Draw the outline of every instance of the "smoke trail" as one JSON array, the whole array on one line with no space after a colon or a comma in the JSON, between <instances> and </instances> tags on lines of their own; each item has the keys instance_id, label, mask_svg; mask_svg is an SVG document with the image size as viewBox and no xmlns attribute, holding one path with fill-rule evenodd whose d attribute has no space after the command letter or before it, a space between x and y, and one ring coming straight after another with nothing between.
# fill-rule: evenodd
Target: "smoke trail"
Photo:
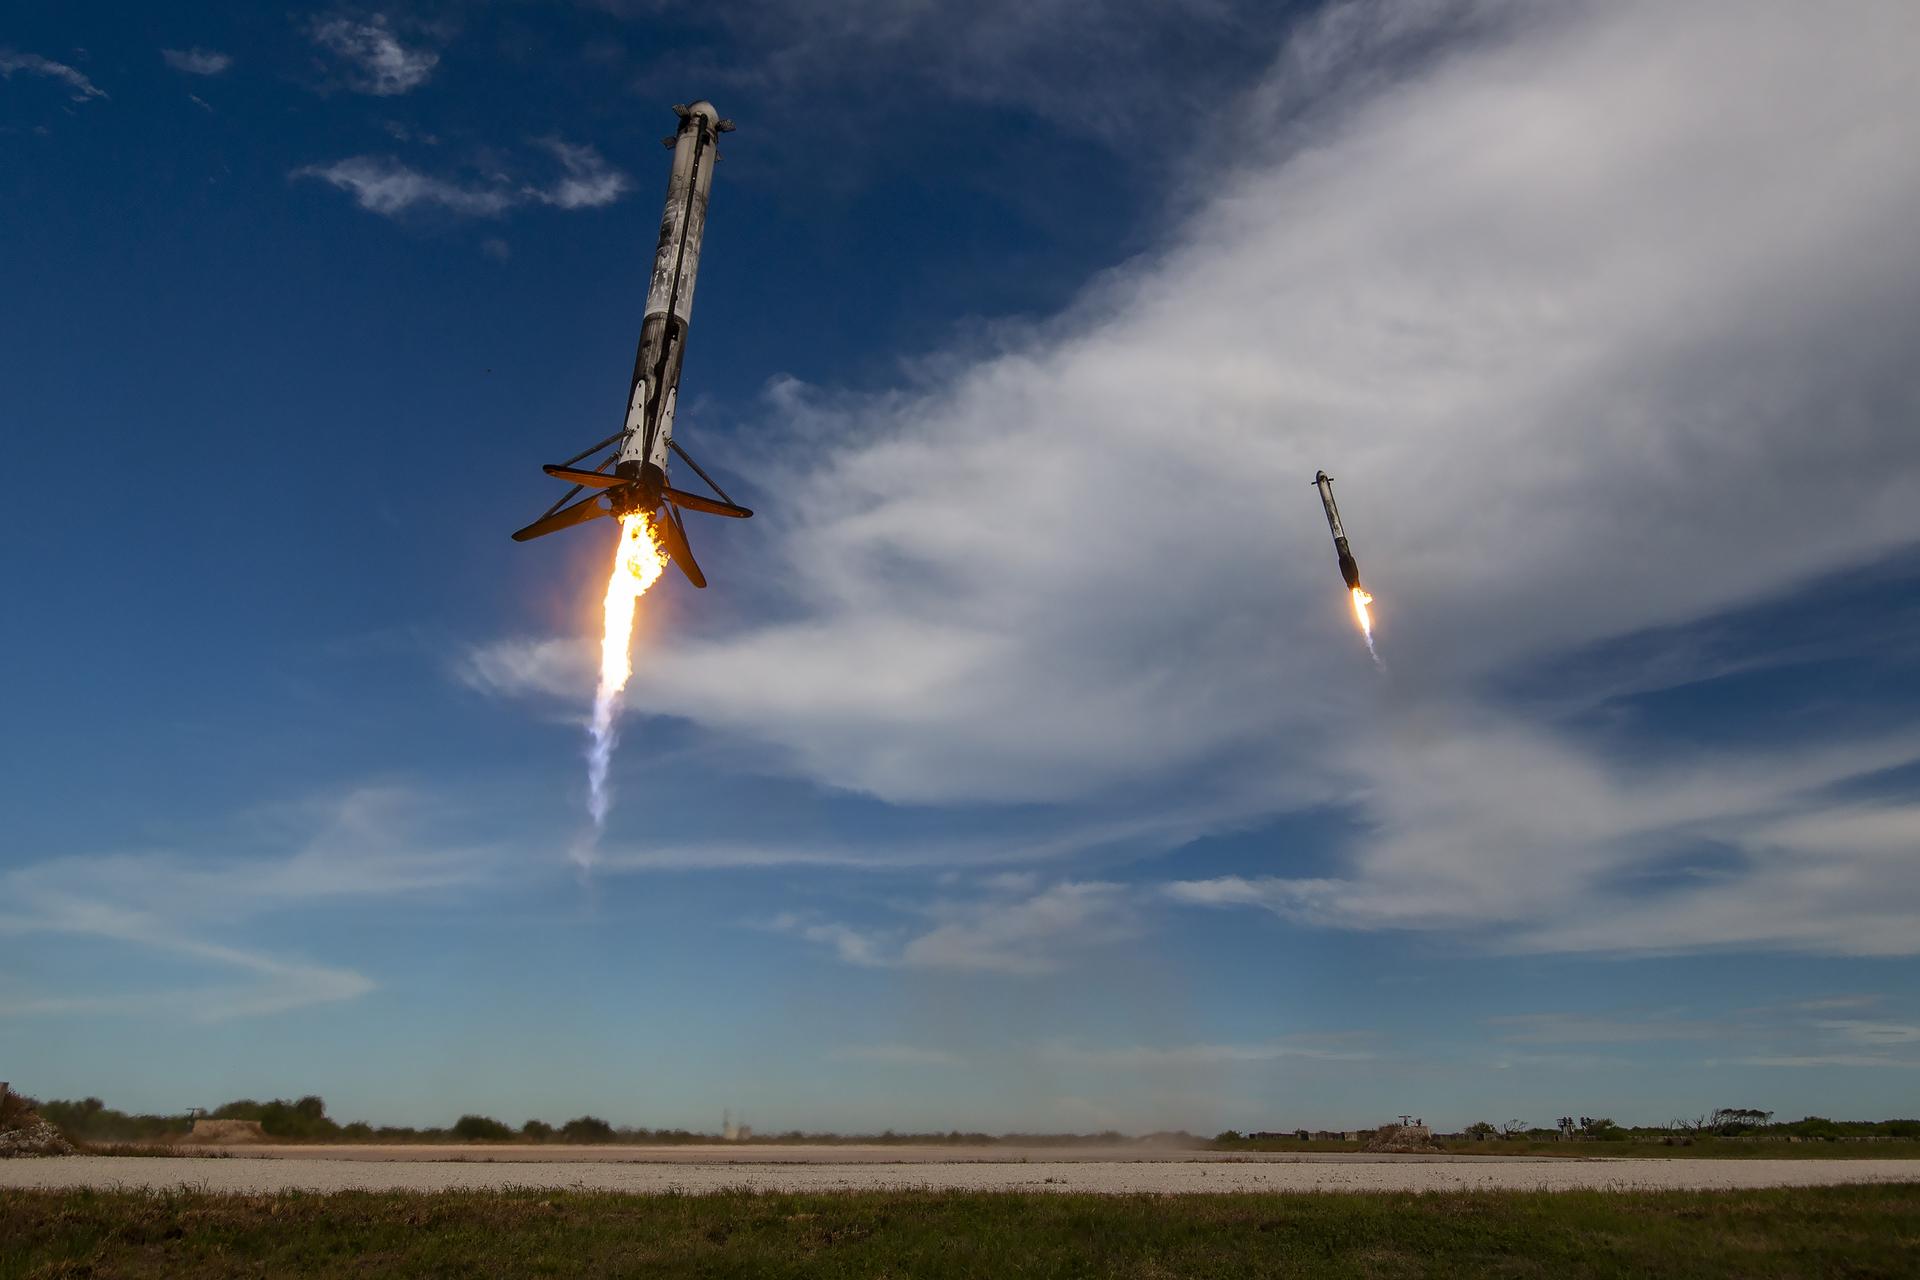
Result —
<instances>
[{"instance_id":1,"label":"smoke trail","mask_svg":"<svg viewBox=\"0 0 1920 1280\"><path fill-rule=\"evenodd\" d=\"M603 828L611 801L606 779L617 738L616 723L621 697L632 672L630 647L637 602L660 576L667 562L647 513L633 513L621 516L621 534L605 597L600 672L589 731L591 739L588 754L589 811L593 821L595 840ZM584 865L591 860L591 844L575 850L574 859Z\"/></svg>"}]
</instances>

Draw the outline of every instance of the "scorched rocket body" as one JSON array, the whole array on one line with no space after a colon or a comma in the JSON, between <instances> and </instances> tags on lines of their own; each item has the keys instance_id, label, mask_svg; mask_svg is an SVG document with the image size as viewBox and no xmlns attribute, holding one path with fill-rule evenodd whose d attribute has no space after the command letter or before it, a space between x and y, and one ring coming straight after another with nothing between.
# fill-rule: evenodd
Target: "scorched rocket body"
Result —
<instances>
[{"instance_id":1,"label":"scorched rocket body","mask_svg":"<svg viewBox=\"0 0 1920 1280\"><path fill-rule=\"evenodd\" d=\"M575 486L544 515L512 536L524 541L606 515L650 514L664 549L695 587L705 587L706 581L692 556L680 515L681 508L744 519L753 512L732 502L673 438L674 416L719 135L734 129L707 101L674 108L681 121L675 137L666 141L673 150L671 173L647 295L647 303L620 431L563 463L544 466L546 472ZM668 480L670 455L684 460L719 496L718 500L672 488ZM614 451L591 470L574 465L609 446ZM566 503L584 488L598 491L568 507Z\"/></svg>"},{"instance_id":2,"label":"scorched rocket body","mask_svg":"<svg viewBox=\"0 0 1920 1280\"><path fill-rule=\"evenodd\" d=\"M1360 589L1359 571L1344 530L1332 491L1332 478L1323 471L1318 471L1313 484L1319 491L1336 550L1339 567L1344 581L1350 590Z\"/></svg>"}]
</instances>

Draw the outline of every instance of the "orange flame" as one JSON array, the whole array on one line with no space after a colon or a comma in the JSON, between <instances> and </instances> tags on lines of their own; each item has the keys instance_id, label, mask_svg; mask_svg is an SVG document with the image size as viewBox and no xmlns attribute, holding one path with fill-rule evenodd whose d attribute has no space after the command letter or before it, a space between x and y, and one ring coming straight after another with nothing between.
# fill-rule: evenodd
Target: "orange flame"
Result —
<instances>
[{"instance_id":1,"label":"orange flame","mask_svg":"<svg viewBox=\"0 0 1920 1280\"><path fill-rule=\"evenodd\" d=\"M648 513L635 512L621 516L621 534L605 596L600 670L590 731L592 742L589 754L589 805L596 827L603 826L609 803L606 778L615 741L614 726L620 696L632 675L631 642L637 602L661 575L667 562Z\"/></svg>"},{"instance_id":2,"label":"orange flame","mask_svg":"<svg viewBox=\"0 0 1920 1280\"><path fill-rule=\"evenodd\" d=\"M1357 621L1365 637L1371 642L1372 632L1372 623L1368 608L1373 601L1373 597L1361 587L1356 586L1351 589L1352 604Z\"/></svg>"}]
</instances>

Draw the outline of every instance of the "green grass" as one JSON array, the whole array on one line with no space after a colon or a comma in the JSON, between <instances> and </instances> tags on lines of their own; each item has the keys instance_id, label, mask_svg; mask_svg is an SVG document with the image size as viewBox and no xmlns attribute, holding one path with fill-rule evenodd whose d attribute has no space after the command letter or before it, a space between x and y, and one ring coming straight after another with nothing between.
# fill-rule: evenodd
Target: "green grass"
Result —
<instances>
[{"instance_id":1,"label":"green grass","mask_svg":"<svg viewBox=\"0 0 1920 1280\"><path fill-rule=\"evenodd\" d=\"M921 1192L794 1195L633 1196L547 1192L226 1196L190 1193L0 1192L0 1277L319 1276L888 1276L892 1277L1445 1276L1895 1277L1920 1275L1920 1184L1717 1193L1515 1193L1238 1195L1173 1197Z\"/></svg>"},{"instance_id":2,"label":"green grass","mask_svg":"<svg viewBox=\"0 0 1920 1280\"><path fill-rule=\"evenodd\" d=\"M1436 1145L1446 1153L1468 1155L1525 1155L1570 1158L1617 1157L1765 1159L1920 1159L1920 1140L1840 1141L1729 1140L1706 1137L1684 1145L1670 1145L1656 1139L1637 1139L1565 1142L1551 1139L1437 1140ZM1222 1152L1365 1152L1365 1143L1286 1139L1207 1141L1205 1149Z\"/></svg>"}]
</instances>

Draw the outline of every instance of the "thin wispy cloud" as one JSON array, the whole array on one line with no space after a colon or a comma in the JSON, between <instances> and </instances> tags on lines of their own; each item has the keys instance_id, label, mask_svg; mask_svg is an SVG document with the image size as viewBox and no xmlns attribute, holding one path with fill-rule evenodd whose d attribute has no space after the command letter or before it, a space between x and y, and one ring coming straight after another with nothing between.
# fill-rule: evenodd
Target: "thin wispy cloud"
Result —
<instances>
[{"instance_id":1,"label":"thin wispy cloud","mask_svg":"<svg viewBox=\"0 0 1920 1280\"><path fill-rule=\"evenodd\" d=\"M1697 1052L1696 1046L1710 1046L1719 1052L1703 1061L1705 1066L1892 1068L1920 1066L1920 1059L1885 1051L1920 1044L1920 1025L1888 1019L1834 1018L1816 1016L1833 1008L1881 1002L1878 996L1856 996L1796 1001L1738 1009L1624 1010L1598 1013L1563 1011L1490 1016L1481 1021L1499 1044L1654 1046L1664 1055ZM1501 1052L1501 1061L1551 1061L1555 1056Z\"/></svg>"},{"instance_id":2,"label":"thin wispy cloud","mask_svg":"<svg viewBox=\"0 0 1920 1280\"><path fill-rule=\"evenodd\" d=\"M1028 976L1057 972L1103 949L1141 937L1149 925L1126 885L1098 882L1064 882L1009 898L999 893L981 898L940 898L910 906L903 920L885 927L853 925L795 913L783 913L762 926L831 949L840 961L862 967L891 967L949 972Z\"/></svg>"},{"instance_id":3,"label":"thin wispy cloud","mask_svg":"<svg viewBox=\"0 0 1920 1280\"><path fill-rule=\"evenodd\" d=\"M860 930L841 923L816 919L796 913L780 913L761 926L771 932L789 934L807 942L830 948L841 962L860 967L883 967L897 962L888 954L888 941L873 931Z\"/></svg>"},{"instance_id":4,"label":"thin wispy cloud","mask_svg":"<svg viewBox=\"0 0 1920 1280\"><path fill-rule=\"evenodd\" d=\"M1854 1054L1817 1054L1813 1055L1761 1056L1748 1058L1715 1060L1711 1065L1730 1065L1793 1069L1844 1068L1912 1070L1920 1068L1920 1058L1899 1058Z\"/></svg>"},{"instance_id":5,"label":"thin wispy cloud","mask_svg":"<svg viewBox=\"0 0 1920 1280\"><path fill-rule=\"evenodd\" d=\"M223 52L197 47L184 50L162 49L162 56L168 66L183 73L201 76L214 76L226 72L233 64L232 56Z\"/></svg>"},{"instance_id":6,"label":"thin wispy cloud","mask_svg":"<svg viewBox=\"0 0 1920 1280\"><path fill-rule=\"evenodd\" d=\"M56 858L0 872L0 935L63 935L123 946L205 968L239 973L243 981L121 993L19 994L0 998L0 1015L83 1013L175 1013L205 1022L356 998L374 989L376 980L354 969L215 938L268 915L340 901L391 898L477 886L492 880L498 867L492 850L427 844L417 830L414 798L389 788L352 792L325 807L317 829L292 853L283 857L211 859L164 852Z\"/></svg>"},{"instance_id":7,"label":"thin wispy cloud","mask_svg":"<svg viewBox=\"0 0 1920 1280\"><path fill-rule=\"evenodd\" d=\"M841 1046L828 1053L829 1060L839 1062L868 1063L891 1066L914 1067L941 1067L962 1065L963 1059L948 1050L898 1043Z\"/></svg>"},{"instance_id":8,"label":"thin wispy cloud","mask_svg":"<svg viewBox=\"0 0 1920 1280\"><path fill-rule=\"evenodd\" d=\"M110 96L97 86L82 72L71 66L36 54L19 52L0 45L0 75L10 80L17 72L49 78L67 85L73 102L85 102L92 99L106 100Z\"/></svg>"},{"instance_id":9,"label":"thin wispy cloud","mask_svg":"<svg viewBox=\"0 0 1920 1280\"><path fill-rule=\"evenodd\" d=\"M901 951L900 962L908 967L1017 975L1047 973L1062 968L1081 955L1141 937L1147 926L1125 885L1101 882L1063 882L1021 898L935 904L929 911L940 923L908 941Z\"/></svg>"},{"instance_id":10,"label":"thin wispy cloud","mask_svg":"<svg viewBox=\"0 0 1920 1280\"><path fill-rule=\"evenodd\" d=\"M1175 1045L1092 1048L1059 1041L1045 1046L1039 1054L1044 1061L1075 1068L1101 1068L1125 1070L1156 1070L1168 1068L1217 1067L1301 1060L1335 1062L1369 1061L1379 1056L1370 1050L1319 1043L1295 1043L1279 1041L1247 1044L1197 1043Z\"/></svg>"},{"instance_id":11,"label":"thin wispy cloud","mask_svg":"<svg viewBox=\"0 0 1920 1280\"><path fill-rule=\"evenodd\" d=\"M418 209L433 208L464 216L496 217L523 201L517 189L501 183L462 183L429 176L395 159L361 155L325 165L305 166L294 171L292 177L317 179L349 194L361 209L392 218Z\"/></svg>"},{"instance_id":12,"label":"thin wispy cloud","mask_svg":"<svg viewBox=\"0 0 1920 1280\"><path fill-rule=\"evenodd\" d=\"M561 176L546 184L519 182L500 172L473 179L454 179L427 174L393 157L356 156L325 165L302 166L289 175L296 179L316 179L349 194L361 209L395 219L419 211L434 210L462 217L497 218L517 207L535 204L570 210L597 208L618 200L632 185L625 175L609 166L595 148L549 139L539 144L560 162Z\"/></svg>"},{"instance_id":13,"label":"thin wispy cloud","mask_svg":"<svg viewBox=\"0 0 1920 1280\"><path fill-rule=\"evenodd\" d=\"M386 14L376 14L364 19L337 15L314 18L307 31L314 44L334 57L346 86L353 91L376 96L394 96L404 94L427 82L441 58L438 52L424 45L403 43Z\"/></svg>"},{"instance_id":14,"label":"thin wispy cloud","mask_svg":"<svg viewBox=\"0 0 1920 1280\"><path fill-rule=\"evenodd\" d=\"M1920 1025L1882 1021L1849 1019L1817 1021L1815 1027L1841 1040L1864 1045L1895 1045L1920 1044Z\"/></svg>"},{"instance_id":15,"label":"thin wispy cloud","mask_svg":"<svg viewBox=\"0 0 1920 1280\"><path fill-rule=\"evenodd\" d=\"M1484 1022L1502 1040L1521 1043L1573 1044L1591 1043L1610 1044L1661 1041L1710 1041L1724 1038L1729 1032L1724 1016L1710 1015L1688 1017L1677 1013L1654 1016L1611 1016L1576 1013L1543 1013L1493 1016Z\"/></svg>"},{"instance_id":16,"label":"thin wispy cloud","mask_svg":"<svg viewBox=\"0 0 1920 1280\"><path fill-rule=\"evenodd\" d=\"M1374 830L1346 877L1225 876L1166 885L1167 896L1194 907L1257 907L1298 923L1349 929L1479 928L1503 946L1526 951L1679 950L1740 945L1853 954L1909 954L1920 947L1920 876L1909 870L1915 816L1910 805L1831 801L1828 788L1920 759L1920 737L1899 734L1819 747L1794 745L1722 754L1690 765L1624 766L1607 763L1549 735L1508 723L1471 726L1456 718L1447 733L1389 742L1363 764ZM1709 839L1722 854L1710 870L1690 869L1686 851Z\"/></svg>"},{"instance_id":17,"label":"thin wispy cloud","mask_svg":"<svg viewBox=\"0 0 1920 1280\"><path fill-rule=\"evenodd\" d=\"M1222 87L1253 74L1279 43L1283 29L1270 6L1251 0L1193 0L1177 5L1103 7L1080 0L987 0L902 4L887 0L862 0L825 7L791 0L748 0L713 10L710 17L738 43L738 54L705 70L710 82L785 98L815 100L853 85L864 96L897 92L903 83L964 102L1030 113L1067 132L1099 139L1116 146L1137 145L1145 122L1203 115L1217 106ZM607 6L652 21L652 6L616 2Z\"/></svg>"}]
</instances>

